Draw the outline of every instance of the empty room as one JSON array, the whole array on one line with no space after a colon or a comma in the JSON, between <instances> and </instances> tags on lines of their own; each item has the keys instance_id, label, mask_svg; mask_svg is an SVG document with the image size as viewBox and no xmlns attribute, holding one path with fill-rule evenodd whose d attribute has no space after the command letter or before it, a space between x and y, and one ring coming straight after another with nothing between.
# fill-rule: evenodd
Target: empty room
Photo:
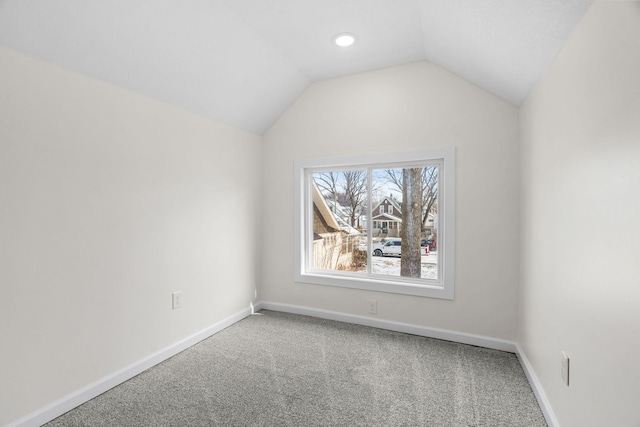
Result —
<instances>
[{"instance_id":1,"label":"empty room","mask_svg":"<svg viewBox=\"0 0 640 427\"><path fill-rule=\"evenodd\" d=\"M113 0L0 0L0 426L463 426L640 427L640 1L600 0Z\"/></svg>"}]
</instances>

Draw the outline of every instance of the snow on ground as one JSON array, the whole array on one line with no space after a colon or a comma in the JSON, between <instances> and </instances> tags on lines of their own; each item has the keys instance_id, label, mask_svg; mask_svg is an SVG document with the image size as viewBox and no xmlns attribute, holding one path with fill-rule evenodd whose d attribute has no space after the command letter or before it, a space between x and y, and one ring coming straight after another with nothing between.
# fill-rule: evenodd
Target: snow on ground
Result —
<instances>
[{"instance_id":1,"label":"snow on ground","mask_svg":"<svg viewBox=\"0 0 640 427\"><path fill-rule=\"evenodd\" d=\"M400 257L372 256L372 273L394 276L400 276L400 267L401 259ZM437 254L434 252L427 255L422 255L422 266L421 277L428 279L437 279Z\"/></svg>"}]
</instances>

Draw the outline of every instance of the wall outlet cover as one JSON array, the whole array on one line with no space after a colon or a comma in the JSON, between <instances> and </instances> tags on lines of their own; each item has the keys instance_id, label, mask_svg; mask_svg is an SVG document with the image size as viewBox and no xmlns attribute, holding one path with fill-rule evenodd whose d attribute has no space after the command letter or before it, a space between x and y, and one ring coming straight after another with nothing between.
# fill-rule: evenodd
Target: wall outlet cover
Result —
<instances>
[{"instance_id":1,"label":"wall outlet cover","mask_svg":"<svg viewBox=\"0 0 640 427\"><path fill-rule=\"evenodd\" d=\"M172 309L175 310L181 308L182 308L182 291L177 291L172 293Z\"/></svg>"},{"instance_id":2,"label":"wall outlet cover","mask_svg":"<svg viewBox=\"0 0 640 427\"><path fill-rule=\"evenodd\" d=\"M368 301L369 305L369 309L368 313L371 314L377 314L377 301L373 300L370 300Z\"/></svg>"}]
</instances>

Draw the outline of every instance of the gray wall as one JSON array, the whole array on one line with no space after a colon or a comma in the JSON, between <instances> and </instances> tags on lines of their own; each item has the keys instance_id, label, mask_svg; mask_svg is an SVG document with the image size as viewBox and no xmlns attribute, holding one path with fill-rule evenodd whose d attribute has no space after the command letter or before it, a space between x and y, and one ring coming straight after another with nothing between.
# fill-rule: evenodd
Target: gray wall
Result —
<instances>
[{"instance_id":1,"label":"gray wall","mask_svg":"<svg viewBox=\"0 0 640 427\"><path fill-rule=\"evenodd\" d=\"M523 176L522 196L522 265L519 325L519 341L548 397L561 427L640 426L638 402L640 395L640 240L640 58L640 2L599 2L595 3L576 29L553 65L542 78L521 109L521 129ZM560 374L560 351L566 351L571 359L571 382L569 388L563 384Z\"/></svg>"},{"instance_id":2,"label":"gray wall","mask_svg":"<svg viewBox=\"0 0 640 427\"><path fill-rule=\"evenodd\" d=\"M369 298L379 301L377 318L505 339L516 339L516 325L518 265L518 220L519 156L517 140L518 111L513 106L432 64L423 62L314 83L264 136L264 162L263 195L270 205L278 208L263 211L265 224L282 224L282 227L264 227L262 300L310 307L358 315L367 315ZM455 301L450 301L296 283L293 277L293 205L293 160L299 159L415 150L456 146L457 165L456 280Z\"/></svg>"},{"instance_id":3,"label":"gray wall","mask_svg":"<svg viewBox=\"0 0 640 427\"><path fill-rule=\"evenodd\" d=\"M42 62L0 48L0 273L1 299L0 426L25 415L147 357L246 308L254 299L258 265L255 237L259 234L258 221L261 137L236 130ZM184 308L171 311L171 292L182 289ZM238 256L234 245L244 246Z\"/></svg>"}]
</instances>

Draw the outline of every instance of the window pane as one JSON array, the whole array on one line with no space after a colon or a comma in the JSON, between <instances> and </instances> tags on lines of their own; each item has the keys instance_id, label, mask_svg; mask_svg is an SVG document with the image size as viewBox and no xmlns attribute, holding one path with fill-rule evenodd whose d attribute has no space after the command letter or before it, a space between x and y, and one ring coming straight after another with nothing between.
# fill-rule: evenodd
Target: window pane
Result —
<instances>
[{"instance_id":1,"label":"window pane","mask_svg":"<svg viewBox=\"0 0 640 427\"><path fill-rule=\"evenodd\" d=\"M366 217L365 212L368 205L367 196L367 170L348 170L346 171L336 171L318 172L312 174L313 236L311 260L311 268L323 270L337 270L363 273L367 271ZM365 234L360 234L363 229Z\"/></svg>"},{"instance_id":2,"label":"window pane","mask_svg":"<svg viewBox=\"0 0 640 427\"><path fill-rule=\"evenodd\" d=\"M377 214L372 218L374 226L372 230L372 257L371 273L391 276L430 279L438 279L438 258L436 250L437 231L438 166L421 167L382 169L372 169L373 212ZM394 241L392 245L385 245L385 241ZM383 226L374 227L379 224Z\"/></svg>"}]
</instances>

